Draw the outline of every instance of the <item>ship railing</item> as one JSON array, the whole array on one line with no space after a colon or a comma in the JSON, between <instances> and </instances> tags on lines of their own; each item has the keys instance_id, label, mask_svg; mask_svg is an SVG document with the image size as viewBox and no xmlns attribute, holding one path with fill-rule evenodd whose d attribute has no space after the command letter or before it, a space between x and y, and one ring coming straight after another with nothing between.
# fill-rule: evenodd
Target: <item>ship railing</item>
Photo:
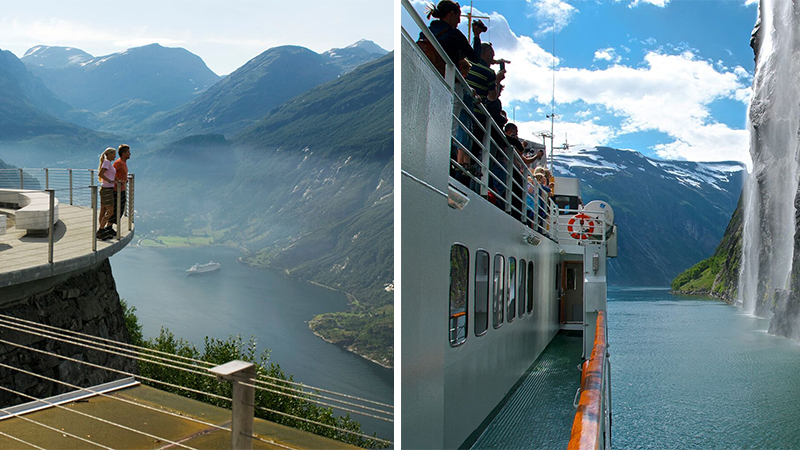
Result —
<instances>
[{"instance_id":1,"label":"ship railing","mask_svg":"<svg viewBox=\"0 0 800 450\"><path fill-rule=\"evenodd\" d=\"M38 208L41 215L48 214L46 226L29 229L16 219L24 205L13 201L14 195L0 196L0 225L5 223L0 236L0 250L3 262L3 271L24 269L97 251L105 245L97 238L100 197L100 189L97 169L41 168L22 168L18 169L0 169L0 192L19 193L27 198L46 198ZM116 196L117 227L114 238L119 240L134 228L135 174L129 174L125 189L126 205L122 206L122 196Z\"/></svg>"},{"instance_id":2,"label":"ship railing","mask_svg":"<svg viewBox=\"0 0 800 450\"><path fill-rule=\"evenodd\" d=\"M611 447L611 423L610 362L608 353L606 320L605 311L598 311L595 339L590 359L583 364L581 381L580 396L568 446L569 450L584 450L607 449Z\"/></svg>"},{"instance_id":3,"label":"ship railing","mask_svg":"<svg viewBox=\"0 0 800 450\"><path fill-rule=\"evenodd\" d=\"M606 244L607 239L612 225L603 211L590 211L583 209L560 209L556 208L557 213L553 216L558 242L563 244L576 243L579 245L596 244Z\"/></svg>"},{"instance_id":4,"label":"ship railing","mask_svg":"<svg viewBox=\"0 0 800 450\"><path fill-rule=\"evenodd\" d=\"M530 228L551 240L556 240L554 213L556 208L549 195L533 176L532 172L508 140L502 129L491 116L483 104L474 105L472 101L472 90L426 25L409 0L402 0L404 9L416 28L413 32L420 32L431 44L445 62L445 74L441 74L416 44L416 40L405 26L401 27L402 36L427 64L430 70L449 90L454 105L451 119L450 154L450 183L455 186L461 185L471 190ZM478 109L479 115L474 112L473 107Z\"/></svg>"}]
</instances>

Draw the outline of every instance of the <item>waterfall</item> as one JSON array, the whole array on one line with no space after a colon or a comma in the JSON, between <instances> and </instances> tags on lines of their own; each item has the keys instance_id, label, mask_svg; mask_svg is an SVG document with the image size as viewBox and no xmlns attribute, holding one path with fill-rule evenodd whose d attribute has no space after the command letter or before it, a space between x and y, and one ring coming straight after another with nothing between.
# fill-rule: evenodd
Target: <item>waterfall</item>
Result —
<instances>
[{"instance_id":1,"label":"waterfall","mask_svg":"<svg viewBox=\"0 0 800 450\"><path fill-rule=\"evenodd\" d=\"M753 163L752 172L744 187L744 227L742 241L742 260L738 291L739 300L746 311L766 318L779 313L778 303L789 297L800 297L800 292L785 295L792 287L792 266L795 259L800 257L794 252L796 201L798 190L798 160L800 121L800 22L797 18L800 8L792 0L761 0L759 6L759 19L753 32L752 46L756 55L756 66L752 97L749 109L750 152ZM784 335L796 334L796 332L777 332Z\"/></svg>"}]
</instances>

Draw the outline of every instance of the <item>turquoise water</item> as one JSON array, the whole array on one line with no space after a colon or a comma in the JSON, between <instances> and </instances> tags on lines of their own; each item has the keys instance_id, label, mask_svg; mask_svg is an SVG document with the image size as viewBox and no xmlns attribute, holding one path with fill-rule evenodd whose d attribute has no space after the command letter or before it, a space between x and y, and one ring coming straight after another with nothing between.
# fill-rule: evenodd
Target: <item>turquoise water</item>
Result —
<instances>
[{"instance_id":1,"label":"turquoise water","mask_svg":"<svg viewBox=\"0 0 800 450\"><path fill-rule=\"evenodd\" d=\"M703 449L714 448L800 448L800 342L767 335L768 320L744 315L741 309L718 301L671 295L667 290L609 289L609 337L612 367L612 392L613 414L612 440L615 448Z\"/></svg>"},{"instance_id":2,"label":"turquoise water","mask_svg":"<svg viewBox=\"0 0 800 450\"><path fill-rule=\"evenodd\" d=\"M347 300L341 293L286 278L276 271L251 267L238 262L239 251L231 248L211 247L176 249L161 249L130 247L110 258L119 295L135 308L146 338L156 336L162 326L202 348L205 336L221 338L239 334L246 339L253 335L257 340L259 350L270 348L270 360L280 364L285 373L294 375L296 381L389 404L393 404L393 371L379 366L318 338L308 329L307 322L319 313L348 310ZM379 437L392 438L392 423L352 415L370 433L377 432ZM206 263L210 260L221 263L221 270L201 275L187 275L185 270L195 263Z\"/></svg>"}]
</instances>

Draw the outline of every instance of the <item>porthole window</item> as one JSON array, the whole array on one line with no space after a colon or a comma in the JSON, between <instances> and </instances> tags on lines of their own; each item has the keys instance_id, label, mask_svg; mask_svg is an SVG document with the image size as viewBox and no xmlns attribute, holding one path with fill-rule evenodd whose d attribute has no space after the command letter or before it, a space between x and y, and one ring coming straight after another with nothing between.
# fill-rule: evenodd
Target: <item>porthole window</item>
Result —
<instances>
[{"instance_id":1,"label":"porthole window","mask_svg":"<svg viewBox=\"0 0 800 450\"><path fill-rule=\"evenodd\" d=\"M503 256L499 254L495 254L494 260L492 282L492 301L493 323L493 328L498 328L502 326L504 317L505 285L506 274L505 273L505 260Z\"/></svg>"},{"instance_id":2,"label":"porthole window","mask_svg":"<svg viewBox=\"0 0 800 450\"><path fill-rule=\"evenodd\" d=\"M507 320L509 323L514 321L516 314L516 265L516 259L513 257L509 257L509 266L508 270L509 278L507 285L508 293L507 299L508 301L507 314Z\"/></svg>"},{"instance_id":3,"label":"porthole window","mask_svg":"<svg viewBox=\"0 0 800 450\"><path fill-rule=\"evenodd\" d=\"M520 260L519 264L518 287L517 291L518 297L518 315L521 319L525 314L526 296L526 264L525 260Z\"/></svg>"},{"instance_id":4,"label":"porthole window","mask_svg":"<svg viewBox=\"0 0 800 450\"><path fill-rule=\"evenodd\" d=\"M527 285L528 289L528 294L527 299L528 305L527 310L530 315L534 308L534 264L531 260L528 263Z\"/></svg>"},{"instance_id":5,"label":"porthole window","mask_svg":"<svg viewBox=\"0 0 800 450\"><path fill-rule=\"evenodd\" d=\"M490 264L490 259L489 255L486 251L480 250L476 254L475 262L474 301L474 330L476 336L480 336L486 333L488 326L489 286Z\"/></svg>"},{"instance_id":6,"label":"porthole window","mask_svg":"<svg viewBox=\"0 0 800 450\"><path fill-rule=\"evenodd\" d=\"M458 346L466 340L467 332L467 313L469 258L469 250L464 246L459 244L455 244L451 247L450 274L449 313L449 339L451 346Z\"/></svg>"}]
</instances>

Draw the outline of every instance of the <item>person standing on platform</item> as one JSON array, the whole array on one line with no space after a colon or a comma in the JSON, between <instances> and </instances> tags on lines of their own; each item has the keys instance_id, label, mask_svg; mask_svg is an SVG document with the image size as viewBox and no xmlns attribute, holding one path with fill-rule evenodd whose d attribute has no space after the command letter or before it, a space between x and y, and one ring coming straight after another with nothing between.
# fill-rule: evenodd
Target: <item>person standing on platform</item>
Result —
<instances>
[{"instance_id":1,"label":"person standing on platform","mask_svg":"<svg viewBox=\"0 0 800 450\"><path fill-rule=\"evenodd\" d=\"M114 208L113 214L109 221L110 225L116 223L118 214L117 211L118 202L120 209L119 216L121 217L125 211L126 201L126 195L128 171L127 160L131 157L130 146L123 144L119 146L118 152L119 158L114 162L113 166L115 170L115 181L113 206Z\"/></svg>"}]
</instances>

